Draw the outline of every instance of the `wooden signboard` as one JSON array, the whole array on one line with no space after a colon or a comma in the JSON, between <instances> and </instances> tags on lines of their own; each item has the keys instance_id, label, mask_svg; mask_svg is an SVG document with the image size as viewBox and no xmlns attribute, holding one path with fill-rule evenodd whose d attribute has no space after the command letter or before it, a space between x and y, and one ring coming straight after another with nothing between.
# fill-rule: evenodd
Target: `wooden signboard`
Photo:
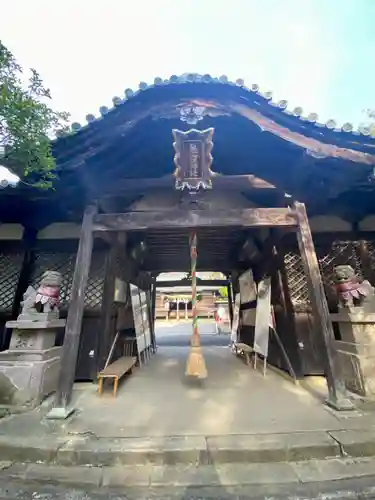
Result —
<instances>
[{"instance_id":1,"label":"wooden signboard","mask_svg":"<svg viewBox=\"0 0 375 500\"><path fill-rule=\"evenodd\" d=\"M214 129L210 128L203 131L192 129L186 132L175 129L172 131L174 139L173 145L175 152L174 161L176 168L175 174L176 180L175 188L183 191L186 187L189 190L209 189L212 187L211 178L213 174L211 170L211 166L213 159L211 153L213 146L212 138L213 138Z\"/></svg>"},{"instance_id":2,"label":"wooden signboard","mask_svg":"<svg viewBox=\"0 0 375 500\"><path fill-rule=\"evenodd\" d=\"M149 306L146 292L140 290L140 306L142 318L143 326L143 330L145 338L145 346L148 347L151 345L151 338L150 317Z\"/></svg>"},{"instance_id":3,"label":"wooden signboard","mask_svg":"<svg viewBox=\"0 0 375 500\"><path fill-rule=\"evenodd\" d=\"M131 284L130 287L135 331L136 335L137 349L140 355L145 349L151 345L151 335L149 325L146 297L145 291L144 293L136 286Z\"/></svg>"}]
</instances>

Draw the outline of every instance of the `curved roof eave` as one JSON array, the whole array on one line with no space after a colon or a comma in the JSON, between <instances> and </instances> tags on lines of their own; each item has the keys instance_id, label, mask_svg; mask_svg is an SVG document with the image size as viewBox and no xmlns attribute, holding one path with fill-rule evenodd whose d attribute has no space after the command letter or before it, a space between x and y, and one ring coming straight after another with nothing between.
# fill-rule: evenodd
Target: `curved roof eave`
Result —
<instances>
[{"instance_id":1,"label":"curved roof eave","mask_svg":"<svg viewBox=\"0 0 375 500\"><path fill-rule=\"evenodd\" d=\"M121 134L140 120L154 112L161 112L164 104L176 107L177 102L196 100L196 104L219 109L220 104L226 112L239 114L258 125L261 130L270 132L305 149L307 153L317 158L323 158L328 156L371 165L375 164L375 140L370 136L371 130L367 127L363 127L358 131L353 131L352 124L346 123L339 128L333 119L324 124L319 123L317 115L313 113L304 116L301 108L296 108L292 111L288 110L286 101L273 102L271 93L262 93L257 85L246 87L243 80L229 81L227 77L213 78L209 75L200 75L192 73L169 77L168 81L156 77L152 85L141 83L137 92L127 88L124 98L114 97L112 110L105 107L100 107L100 117L87 115L87 124L83 125L72 123L72 133L53 142L56 151L67 150L74 150L78 142L86 142L97 134L108 136L108 132L104 133L105 129L115 127L119 128Z\"/></svg>"}]
</instances>

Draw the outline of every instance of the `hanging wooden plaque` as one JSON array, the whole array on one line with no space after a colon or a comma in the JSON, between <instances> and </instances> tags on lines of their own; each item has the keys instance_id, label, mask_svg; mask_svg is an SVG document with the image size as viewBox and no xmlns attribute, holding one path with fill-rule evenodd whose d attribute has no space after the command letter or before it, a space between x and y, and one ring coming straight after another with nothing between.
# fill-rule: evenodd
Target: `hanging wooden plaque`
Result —
<instances>
[{"instance_id":1,"label":"hanging wooden plaque","mask_svg":"<svg viewBox=\"0 0 375 500\"><path fill-rule=\"evenodd\" d=\"M172 131L174 140L173 146L175 151L174 161L176 168L175 173L176 181L175 185L176 189L182 190L186 189L196 191L200 189L208 189L212 188L211 178L214 174L211 170L211 166L213 159L211 153L213 146L212 140L214 132L214 128L211 128L201 131L194 129L185 132L175 129Z\"/></svg>"}]
</instances>

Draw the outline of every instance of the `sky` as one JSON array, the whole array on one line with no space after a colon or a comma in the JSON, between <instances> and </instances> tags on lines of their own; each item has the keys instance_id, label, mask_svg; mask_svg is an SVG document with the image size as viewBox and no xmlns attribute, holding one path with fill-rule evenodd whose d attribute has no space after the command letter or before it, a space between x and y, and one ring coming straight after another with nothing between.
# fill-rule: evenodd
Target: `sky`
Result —
<instances>
[{"instance_id":1,"label":"sky","mask_svg":"<svg viewBox=\"0 0 375 500\"><path fill-rule=\"evenodd\" d=\"M72 121L83 123L88 112L97 115L100 105L110 106L113 96L122 96L126 87L136 89L141 81L152 82L156 76L166 77L187 72L208 73L215 77L224 74L233 79L243 78L247 84L258 83L263 91L272 90L276 99L286 99L290 107L301 106L306 114L316 112L323 123L332 117L340 124L348 121L358 125L364 118L363 109L375 106L374 78L375 34L375 0L121 0L11 0L0 0L0 37L24 68L33 67L38 70L52 93L54 108L70 112Z\"/></svg>"}]
</instances>

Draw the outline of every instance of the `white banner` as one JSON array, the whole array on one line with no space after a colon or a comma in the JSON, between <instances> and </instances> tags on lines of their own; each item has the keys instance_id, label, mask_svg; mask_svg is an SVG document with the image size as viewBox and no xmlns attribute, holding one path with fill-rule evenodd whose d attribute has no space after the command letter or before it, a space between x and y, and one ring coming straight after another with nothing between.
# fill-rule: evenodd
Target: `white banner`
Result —
<instances>
[{"instance_id":1,"label":"white banner","mask_svg":"<svg viewBox=\"0 0 375 500\"><path fill-rule=\"evenodd\" d=\"M235 302L233 314L233 320L231 332L231 341L233 342L237 342L237 338L239 325L240 313L240 294L236 294L235 298Z\"/></svg>"},{"instance_id":2,"label":"white banner","mask_svg":"<svg viewBox=\"0 0 375 500\"><path fill-rule=\"evenodd\" d=\"M254 343L254 350L265 357L268 357L269 335L269 331L270 327L273 327L273 317L271 305L271 278L269 277L259 282L255 324Z\"/></svg>"}]
</instances>

